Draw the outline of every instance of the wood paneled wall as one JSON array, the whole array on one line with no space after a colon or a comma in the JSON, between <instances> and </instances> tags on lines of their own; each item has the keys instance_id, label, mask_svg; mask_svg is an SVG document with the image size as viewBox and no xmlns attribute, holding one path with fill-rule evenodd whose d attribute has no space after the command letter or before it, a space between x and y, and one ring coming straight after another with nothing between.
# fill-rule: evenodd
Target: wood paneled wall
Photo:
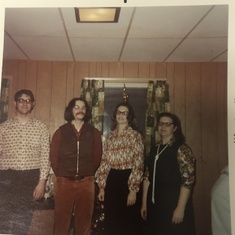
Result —
<instances>
[{"instance_id":1,"label":"wood paneled wall","mask_svg":"<svg viewBox=\"0 0 235 235\"><path fill-rule=\"evenodd\" d=\"M128 62L123 63L113 62L64 62L42 61L28 61L12 60L3 62L3 75L12 77L12 87L10 100L14 101L12 95L18 90L24 88L30 89L35 93L36 99L36 105L33 113L35 117L45 122L49 126L51 136L59 126L64 123L63 114L65 106L72 98L80 95L80 88L81 80L85 77L105 77L142 79L167 78L170 84L170 92L171 110L179 116L182 122L183 130L186 136L187 142L192 148L197 159L197 175L196 186L194 192L194 200L197 235L211 235L210 208L210 191L221 170L228 163L227 134L227 63L156 63L152 62L148 63ZM11 106L9 112L10 117L14 115L14 107Z\"/></svg>"}]
</instances>

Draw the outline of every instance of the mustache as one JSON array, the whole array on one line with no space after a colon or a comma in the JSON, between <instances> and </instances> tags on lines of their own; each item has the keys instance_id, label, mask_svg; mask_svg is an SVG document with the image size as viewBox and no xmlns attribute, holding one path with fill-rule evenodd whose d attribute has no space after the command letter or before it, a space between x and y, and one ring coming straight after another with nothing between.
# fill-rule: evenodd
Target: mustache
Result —
<instances>
[{"instance_id":1,"label":"mustache","mask_svg":"<svg viewBox=\"0 0 235 235\"><path fill-rule=\"evenodd\" d=\"M82 114L85 115L85 113L83 112L77 112L76 115Z\"/></svg>"}]
</instances>

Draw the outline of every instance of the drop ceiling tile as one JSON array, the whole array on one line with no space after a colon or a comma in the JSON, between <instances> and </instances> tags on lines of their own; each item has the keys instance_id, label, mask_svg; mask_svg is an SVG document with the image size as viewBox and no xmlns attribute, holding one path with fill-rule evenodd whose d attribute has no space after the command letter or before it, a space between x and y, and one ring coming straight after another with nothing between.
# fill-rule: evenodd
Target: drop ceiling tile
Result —
<instances>
[{"instance_id":1,"label":"drop ceiling tile","mask_svg":"<svg viewBox=\"0 0 235 235\"><path fill-rule=\"evenodd\" d=\"M226 62L227 60L227 55L228 57L227 51L225 52L219 56L214 59L213 62Z\"/></svg>"},{"instance_id":2,"label":"drop ceiling tile","mask_svg":"<svg viewBox=\"0 0 235 235\"><path fill-rule=\"evenodd\" d=\"M17 43L21 45L21 47L29 57L32 60L50 60L69 61L73 60L66 38L54 37L32 37L34 36L28 37L17 36L14 38Z\"/></svg>"},{"instance_id":3,"label":"drop ceiling tile","mask_svg":"<svg viewBox=\"0 0 235 235\"><path fill-rule=\"evenodd\" d=\"M186 39L174 52L167 60L166 62L206 62L210 61L214 58L223 52L227 50L227 39L225 38L200 38L195 39Z\"/></svg>"},{"instance_id":4,"label":"drop ceiling tile","mask_svg":"<svg viewBox=\"0 0 235 235\"><path fill-rule=\"evenodd\" d=\"M91 38L85 39L75 38L71 38L71 43L74 53L77 62L78 61L117 61L119 57L119 53L120 53L123 41L124 40L116 39L111 39Z\"/></svg>"},{"instance_id":5,"label":"drop ceiling tile","mask_svg":"<svg viewBox=\"0 0 235 235\"><path fill-rule=\"evenodd\" d=\"M179 39L128 39L124 48L123 55L122 53L121 61L153 61L162 62L175 47L180 41Z\"/></svg>"},{"instance_id":6,"label":"drop ceiling tile","mask_svg":"<svg viewBox=\"0 0 235 235\"><path fill-rule=\"evenodd\" d=\"M130 30L129 37L132 38L182 38L186 35L211 7L212 6L185 6L183 7L145 7L137 8L133 22Z\"/></svg>"},{"instance_id":7,"label":"drop ceiling tile","mask_svg":"<svg viewBox=\"0 0 235 235\"><path fill-rule=\"evenodd\" d=\"M222 37L228 37L228 6L226 5L218 5L213 8L211 12L210 11L206 18L201 21L201 22L194 30L189 36L190 38L195 37Z\"/></svg>"},{"instance_id":8,"label":"drop ceiling tile","mask_svg":"<svg viewBox=\"0 0 235 235\"><path fill-rule=\"evenodd\" d=\"M23 53L16 45L17 44L13 43L11 39L5 34L4 39L4 49L3 54L4 52L4 59L13 59L26 60L28 59Z\"/></svg>"},{"instance_id":9,"label":"drop ceiling tile","mask_svg":"<svg viewBox=\"0 0 235 235\"><path fill-rule=\"evenodd\" d=\"M60 17L58 8L11 8L6 10L5 19L5 30L12 36L36 36L40 37L45 36L52 36L65 37L65 33L62 22Z\"/></svg>"}]
</instances>

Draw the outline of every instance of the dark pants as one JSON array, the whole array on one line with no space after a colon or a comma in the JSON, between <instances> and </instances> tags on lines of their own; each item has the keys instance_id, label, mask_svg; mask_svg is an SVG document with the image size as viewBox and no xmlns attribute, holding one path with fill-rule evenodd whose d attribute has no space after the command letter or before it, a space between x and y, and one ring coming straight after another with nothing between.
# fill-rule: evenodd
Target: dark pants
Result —
<instances>
[{"instance_id":1,"label":"dark pants","mask_svg":"<svg viewBox=\"0 0 235 235\"><path fill-rule=\"evenodd\" d=\"M54 229L54 235L67 235L69 231L72 215L74 212L74 218L75 230L77 235L91 235L91 222L93 213L95 192L94 177L92 176L88 176L83 179L79 180L70 180L66 178L62 177L57 177L57 181L55 185L55 206Z\"/></svg>"},{"instance_id":2,"label":"dark pants","mask_svg":"<svg viewBox=\"0 0 235 235\"><path fill-rule=\"evenodd\" d=\"M34 209L33 192L39 180L39 170L24 170L20 171L12 170L1 170L0 173L0 233L11 233L19 235L20 234L24 235L27 234L31 221Z\"/></svg>"},{"instance_id":3,"label":"dark pants","mask_svg":"<svg viewBox=\"0 0 235 235\"><path fill-rule=\"evenodd\" d=\"M138 195L137 197L137 201L135 205L131 206L127 206L127 197L129 193L128 183L128 179L131 172L131 169L125 170L114 170L112 169L109 174L107 180L105 189L105 193L104 206L105 212L104 235L137 235L142 234L141 228L140 203Z\"/></svg>"}]
</instances>

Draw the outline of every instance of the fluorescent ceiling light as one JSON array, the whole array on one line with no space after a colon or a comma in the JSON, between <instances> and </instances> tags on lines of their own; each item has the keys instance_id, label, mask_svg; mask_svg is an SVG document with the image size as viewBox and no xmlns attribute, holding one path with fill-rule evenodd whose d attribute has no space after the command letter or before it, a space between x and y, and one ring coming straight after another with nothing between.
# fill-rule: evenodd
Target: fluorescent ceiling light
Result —
<instances>
[{"instance_id":1,"label":"fluorescent ceiling light","mask_svg":"<svg viewBox=\"0 0 235 235\"><path fill-rule=\"evenodd\" d=\"M76 21L79 23L114 23L118 22L118 20L120 12L120 8L112 7L108 7L110 8L75 8Z\"/></svg>"}]
</instances>

